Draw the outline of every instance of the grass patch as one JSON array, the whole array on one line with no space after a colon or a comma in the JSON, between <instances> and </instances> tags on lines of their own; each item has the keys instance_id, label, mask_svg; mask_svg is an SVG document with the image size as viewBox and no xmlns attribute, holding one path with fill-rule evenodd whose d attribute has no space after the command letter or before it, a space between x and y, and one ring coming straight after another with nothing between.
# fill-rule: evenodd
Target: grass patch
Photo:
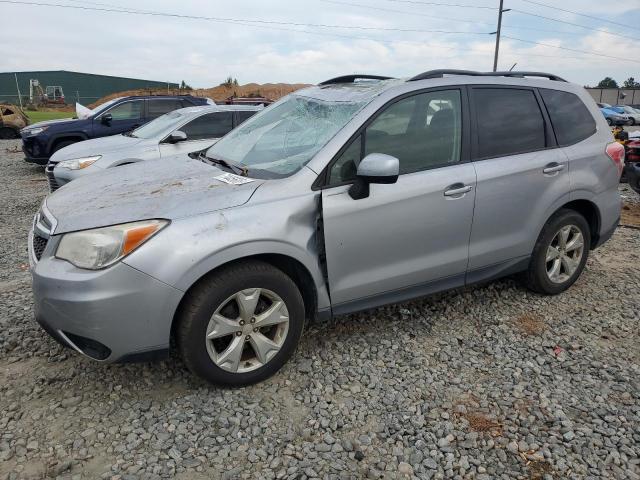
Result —
<instances>
[{"instance_id":1,"label":"grass patch","mask_svg":"<svg viewBox=\"0 0 640 480\"><path fill-rule=\"evenodd\" d=\"M62 111L25 111L31 122L32 123L49 120L68 118L74 117L74 112Z\"/></svg>"}]
</instances>

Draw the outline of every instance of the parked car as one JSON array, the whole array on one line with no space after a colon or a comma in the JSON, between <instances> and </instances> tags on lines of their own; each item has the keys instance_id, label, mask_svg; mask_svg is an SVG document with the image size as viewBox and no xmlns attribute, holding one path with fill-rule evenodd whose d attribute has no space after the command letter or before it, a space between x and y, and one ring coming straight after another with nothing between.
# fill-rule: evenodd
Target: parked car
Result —
<instances>
[{"instance_id":1,"label":"parked car","mask_svg":"<svg viewBox=\"0 0 640 480\"><path fill-rule=\"evenodd\" d=\"M51 192L72 180L89 174L101 172L108 168L185 153L192 153L207 149L218 139L263 108L256 106L227 106L210 105L198 107L188 107L170 112L130 132L76 143L55 152L50 159L45 170Z\"/></svg>"},{"instance_id":2,"label":"parked car","mask_svg":"<svg viewBox=\"0 0 640 480\"><path fill-rule=\"evenodd\" d=\"M19 134L20 130L29 124L29 119L22 111L20 108L14 105L6 104L0 104L0 139L8 139L19 138Z\"/></svg>"},{"instance_id":3,"label":"parked car","mask_svg":"<svg viewBox=\"0 0 640 480\"><path fill-rule=\"evenodd\" d=\"M619 113L625 114L629 117L630 125L640 124L640 112L632 107L624 105L617 105L613 108Z\"/></svg>"},{"instance_id":4,"label":"parked car","mask_svg":"<svg viewBox=\"0 0 640 480\"><path fill-rule=\"evenodd\" d=\"M64 119L45 121L36 123L21 131L22 147L27 162L46 165L51 155L58 150L70 145L84 140L114 135L132 130L151 120L171 111L185 107L212 104L211 99L189 96L153 95L155 96L133 96L117 98L107 102L92 110L86 118Z\"/></svg>"},{"instance_id":5,"label":"parked car","mask_svg":"<svg viewBox=\"0 0 640 480\"><path fill-rule=\"evenodd\" d=\"M611 107L612 108L599 108L605 118L609 126L620 125L627 125L631 124L631 120L628 115L615 110Z\"/></svg>"},{"instance_id":6,"label":"parked car","mask_svg":"<svg viewBox=\"0 0 640 480\"><path fill-rule=\"evenodd\" d=\"M110 170L99 176L81 178L48 196L34 220L29 242L36 319L55 339L83 354L103 362L145 360L167 355L172 337L190 370L215 384L244 385L263 380L281 368L298 345L306 319L327 318L522 272L526 283L535 292L555 295L569 288L581 274L590 251L607 241L617 227L621 205L618 188L625 148L615 141L596 105L584 88L553 75L527 72L486 73L442 70L425 72L407 80L346 76L295 92L268 107L222 138L197 159L184 155Z\"/></svg>"}]
</instances>

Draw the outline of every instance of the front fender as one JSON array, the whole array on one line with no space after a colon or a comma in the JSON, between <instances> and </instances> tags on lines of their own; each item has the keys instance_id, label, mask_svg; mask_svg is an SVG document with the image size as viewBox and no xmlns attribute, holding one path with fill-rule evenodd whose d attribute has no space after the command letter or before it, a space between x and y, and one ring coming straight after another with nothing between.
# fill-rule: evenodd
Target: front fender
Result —
<instances>
[{"instance_id":1,"label":"front fender","mask_svg":"<svg viewBox=\"0 0 640 480\"><path fill-rule=\"evenodd\" d=\"M126 263L182 291L186 291L203 276L227 263L256 255L273 254L285 256L297 261L307 270L314 282L320 309L329 307L329 298L319 260L316 235L317 207L314 193L299 197L260 205L246 204L242 206L175 220L155 237L125 259Z\"/></svg>"}]
</instances>

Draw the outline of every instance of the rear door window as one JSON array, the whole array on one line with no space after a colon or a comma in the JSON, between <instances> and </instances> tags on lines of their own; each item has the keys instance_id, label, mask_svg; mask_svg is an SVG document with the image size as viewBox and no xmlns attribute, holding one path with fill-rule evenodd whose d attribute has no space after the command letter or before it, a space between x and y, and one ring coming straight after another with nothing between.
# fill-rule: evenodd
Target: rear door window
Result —
<instances>
[{"instance_id":1,"label":"rear door window","mask_svg":"<svg viewBox=\"0 0 640 480\"><path fill-rule=\"evenodd\" d=\"M507 156L546 148L544 119L533 90L506 88L474 88L473 93L477 123L478 148L477 157L484 158Z\"/></svg>"},{"instance_id":2,"label":"rear door window","mask_svg":"<svg viewBox=\"0 0 640 480\"><path fill-rule=\"evenodd\" d=\"M180 100L168 99L147 99L147 105L148 113L147 117L151 119L156 118L167 113L182 107Z\"/></svg>"},{"instance_id":3,"label":"rear door window","mask_svg":"<svg viewBox=\"0 0 640 480\"><path fill-rule=\"evenodd\" d=\"M232 129L232 112L217 112L200 116L185 125L179 129L186 134L188 140L198 140L222 137Z\"/></svg>"},{"instance_id":4,"label":"rear door window","mask_svg":"<svg viewBox=\"0 0 640 480\"><path fill-rule=\"evenodd\" d=\"M587 138L596 132L596 123L588 109L577 95L572 93L548 89L539 89L540 93L547 109L559 145L564 146L574 144Z\"/></svg>"}]
</instances>

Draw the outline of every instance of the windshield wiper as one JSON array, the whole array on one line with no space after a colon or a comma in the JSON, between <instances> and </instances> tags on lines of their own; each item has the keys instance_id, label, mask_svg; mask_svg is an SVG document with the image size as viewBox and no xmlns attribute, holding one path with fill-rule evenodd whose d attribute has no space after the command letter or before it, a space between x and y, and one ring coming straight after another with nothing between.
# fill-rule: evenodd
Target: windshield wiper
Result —
<instances>
[{"instance_id":1,"label":"windshield wiper","mask_svg":"<svg viewBox=\"0 0 640 480\"><path fill-rule=\"evenodd\" d=\"M206 163L220 165L230 170L234 173L241 176L248 176L249 171L247 167L243 165L236 164L223 159L216 158L210 157L202 153L199 158Z\"/></svg>"}]
</instances>

